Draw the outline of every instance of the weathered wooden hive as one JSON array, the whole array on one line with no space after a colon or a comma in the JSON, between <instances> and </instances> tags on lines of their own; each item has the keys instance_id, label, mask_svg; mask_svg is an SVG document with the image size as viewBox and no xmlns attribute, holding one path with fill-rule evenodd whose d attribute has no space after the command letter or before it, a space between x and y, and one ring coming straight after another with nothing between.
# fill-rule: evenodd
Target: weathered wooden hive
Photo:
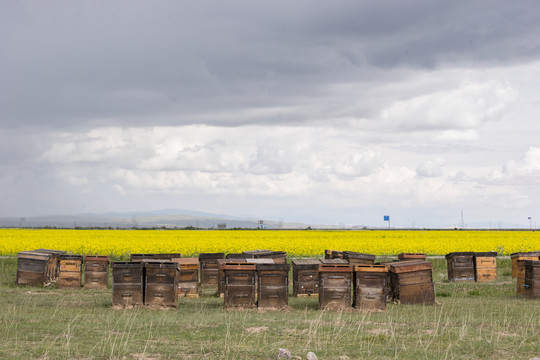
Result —
<instances>
[{"instance_id":1,"label":"weathered wooden hive","mask_svg":"<svg viewBox=\"0 0 540 360\"><path fill-rule=\"evenodd\" d=\"M179 265L174 262L165 260L161 261L147 261L144 263L145 271L145 283L144 304L151 306L160 306L177 307L178 301L178 279Z\"/></svg>"},{"instance_id":2,"label":"weathered wooden hive","mask_svg":"<svg viewBox=\"0 0 540 360\"><path fill-rule=\"evenodd\" d=\"M57 283L59 289L70 289L81 288L82 284L82 273L83 255L70 255L64 254L59 256L59 273Z\"/></svg>"},{"instance_id":3,"label":"weathered wooden hive","mask_svg":"<svg viewBox=\"0 0 540 360\"><path fill-rule=\"evenodd\" d=\"M225 271L223 267L224 264L231 263L245 263L247 260L244 258L227 258L223 259L217 259L218 267L218 293L221 298L223 298L225 293Z\"/></svg>"},{"instance_id":4,"label":"weathered wooden hive","mask_svg":"<svg viewBox=\"0 0 540 360\"><path fill-rule=\"evenodd\" d=\"M18 253L17 282L18 285L40 286L51 284L52 279L49 273L50 269L49 265L51 261L51 254L41 253L34 251L24 251Z\"/></svg>"},{"instance_id":5,"label":"weathered wooden hive","mask_svg":"<svg viewBox=\"0 0 540 360\"><path fill-rule=\"evenodd\" d=\"M179 253L148 253L144 254L131 254L130 256L130 260L133 261L140 261L147 260L145 261L158 260L171 260L174 258L181 258L181 254Z\"/></svg>"},{"instance_id":6,"label":"weathered wooden hive","mask_svg":"<svg viewBox=\"0 0 540 360\"><path fill-rule=\"evenodd\" d=\"M48 266L47 275L50 281L51 282L55 282L57 280L59 271L59 256L63 254L66 254L67 252L63 250L41 249L36 249L35 252L50 254L50 258Z\"/></svg>"},{"instance_id":7,"label":"weathered wooden hive","mask_svg":"<svg viewBox=\"0 0 540 360\"><path fill-rule=\"evenodd\" d=\"M178 280L178 296L181 297L198 298L199 296L198 284L199 262L197 258L174 258L170 261L177 263L179 267Z\"/></svg>"},{"instance_id":8,"label":"weathered wooden hive","mask_svg":"<svg viewBox=\"0 0 540 360\"><path fill-rule=\"evenodd\" d=\"M386 279L388 270L385 265L354 265L354 271L353 294L353 306L358 309L377 310L386 310Z\"/></svg>"},{"instance_id":9,"label":"weathered wooden hive","mask_svg":"<svg viewBox=\"0 0 540 360\"><path fill-rule=\"evenodd\" d=\"M446 255L447 264L448 278L451 281L474 281L475 277L474 266L474 252L453 252Z\"/></svg>"},{"instance_id":10,"label":"weathered wooden hive","mask_svg":"<svg viewBox=\"0 0 540 360\"><path fill-rule=\"evenodd\" d=\"M375 255L361 253L357 252L345 251L343 253L343 259L348 261L350 264L359 265L373 265L376 257Z\"/></svg>"},{"instance_id":11,"label":"weathered wooden hive","mask_svg":"<svg viewBox=\"0 0 540 360\"><path fill-rule=\"evenodd\" d=\"M398 254L398 260L402 261L413 260L426 260L426 255L423 253L402 253Z\"/></svg>"},{"instance_id":12,"label":"weathered wooden hive","mask_svg":"<svg viewBox=\"0 0 540 360\"><path fill-rule=\"evenodd\" d=\"M491 282L497 280L497 252L475 252L474 257L474 263L475 281L480 282Z\"/></svg>"},{"instance_id":13,"label":"weathered wooden hive","mask_svg":"<svg viewBox=\"0 0 540 360\"><path fill-rule=\"evenodd\" d=\"M134 262L112 262L111 264L113 275L113 302L112 300L113 305L122 306L126 307L144 304L144 262L136 261Z\"/></svg>"},{"instance_id":14,"label":"weathered wooden hive","mask_svg":"<svg viewBox=\"0 0 540 360\"><path fill-rule=\"evenodd\" d=\"M85 274L84 281L84 289L105 289L108 287L109 279L109 256L96 256L85 256L84 261Z\"/></svg>"},{"instance_id":15,"label":"weathered wooden hive","mask_svg":"<svg viewBox=\"0 0 540 360\"><path fill-rule=\"evenodd\" d=\"M255 298L256 294L255 289L255 282L256 264L245 262L230 262L223 265L225 279L224 286L224 308L250 308L255 306Z\"/></svg>"},{"instance_id":16,"label":"weathered wooden hive","mask_svg":"<svg viewBox=\"0 0 540 360\"><path fill-rule=\"evenodd\" d=\"M521 259L516 261L517 273L517 279L516 294L518 295L522 295L524 294L525 284L525 261L527 260L521 260Z\"/></svg>"},{"instance_id":17,"label":"weathered wooden hive","mask_svg":"<svg viewBox=\"0 0 540 360\"><path fill-rule=\"evenodd\" d=\"M293 272L293 296L299 297L306 296L319 296L319 276L318 272L321 261L318 259L296 259L291 261Z\"/></svg>"},{"instance_id":18,"label":"weathered wooden hive","mask_svg":"<svg viewBox=\"0 0 540 360\"><path fill-rule=\"evenodd\" d=\"M435 300L434 289L432 278L432 264L428 261L406 261L389 263L387 264L390 276L390 298L395 301L401 304L433 304Z\"/></svg>"},{"instance_id":19,"label":"weathered wooden hive","mask_svg":"<svg viewBox=\"0 0 540 360\"><path fill-rule=\"evenodd\" d=\"M524 291L523 293L526 298L540 298L540 261L536 260L525 260L525 276Z\"/></svg>"},{"instance_id":20,"label":"weathered wooden hive","mask_svg":"<svg viewBox=\"0 0 540 360\"><path fill-rule=\"evenodd\" d=\"M200 273L200 287L218 287L218 280L219 272L217 260L225 258L224 253L199 253Z\"/></svg>"},{"instance_id":21,"label":"weathered wooden hive","mask_svg":"<svg viewBox=\"0 0 540 360\"><path fill-rule=\"evenodd\" d=\"M530 252L519 252L513 253L511 254L512 270L512 278L518 278L519 268L517 262L520 260L539 260L540 258L540 252L538 251L534 251Z\"/></svg>"},{"instance_id":22,"label":"weathered wooden hive","mask_svg":"<svg viewBox=\"0 0 540 360\"><path fill-rule=\"evenodd\" d=\"M286 308L288 305L288 290L289 278L288 276L290 268L289 264L277 263L270 264L260 263L256 263L257 277L257 308L268 308L277 309Z\"/></svg>"},{"instance_id":23,"label":"weathered wooden hive","mask_svg":"<svg viewBox=\"0 0 540 360\"><path fill-rule=\"evenodd\" d=\"M351 290L353 267L346 263L321 263L319 266L319 309L342 309L351 307Z\"/></svg>"}]
</instances>

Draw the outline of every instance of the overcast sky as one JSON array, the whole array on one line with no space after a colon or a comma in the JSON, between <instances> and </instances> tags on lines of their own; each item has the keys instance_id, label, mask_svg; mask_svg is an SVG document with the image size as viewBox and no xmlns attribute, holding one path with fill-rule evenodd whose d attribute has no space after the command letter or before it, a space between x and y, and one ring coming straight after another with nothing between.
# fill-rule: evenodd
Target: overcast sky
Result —
<instances>
[{"instance_id":1,"label":"overcast sky","mask_svg":"<svg viewBox=\"0 0 540 360\"><path fill-rule=\"evenodd\" d=\"M0 0L0 216L26 216L177 208L256 218L312 223L384 226L383 215L390 215L393 226L459 226L462 208L465 224L480 221L528 224L540 218L540 9L537 1L358 1L233 1L38 1Z\"/></svg>"}]
</instances>

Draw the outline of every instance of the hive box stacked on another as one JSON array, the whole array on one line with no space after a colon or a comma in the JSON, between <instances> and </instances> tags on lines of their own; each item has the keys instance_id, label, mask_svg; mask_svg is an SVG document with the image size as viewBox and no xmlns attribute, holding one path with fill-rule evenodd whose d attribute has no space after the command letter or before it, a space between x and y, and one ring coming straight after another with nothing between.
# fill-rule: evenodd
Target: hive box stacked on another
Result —
<instances>
[{"instance_id":1,"label":"hive box stacked on another","mask_svg":"<svg viewBox=\"0 0 540 360\"><path fill-rule=\"evenodd\" d=\"M174 258L171 260L179 265L178 284L178 296L182 297L199 298L198 283L199 261L195 258Z\"/></svg>"},{"instance_id":2,"label":"hive box stacked on another","mask_svg":"<svg viewBox=\"0 0 540 360\"><path fill-rule=\"evenodd\" d=\"M225 279L224 284L224 308L250 308L255 306L255 278L256 266L254 263L240 262L231 262L223 264L224 275Z\"/></svg>"},{"instance_id":3,"label":"hive box stacked on another","mask_svg":"<svg viewBox=\"0 0 540 360\"><path fill-rule=\"evenodd\" d=\"M432 278L432 266L431 262L418 260L419 261L407 261L388 263L385 265L389 268L390 282L390 296L392 300L402 304L433 304L435 300L434 289Z\"/></svg>"},{"instance_id":4,"label":"hive box stacked on another","mask_svg":"<svg viewBox=\"0 0 540 360\"><path fill-rule=\"evenodd\" d=\"M480 282L491 282L497 280L497 252L475 252L474 257L474 265L475 281Z\"/></svg>"},{"instance_id":5,"label":"hive box stacked on another","mask_svg":"<svg viewBox=\"0 0 540 360\"><path fill-rule=\"evenodd\" d=\"M80 288L82 285L82 270L83 256L79 255L68 255L64 254L59 256L59 273L57 283L59 289L76 288Z\"/></svg>"},{"instance_id":6,"label":"hive box stacked on another","mask_svg":"<svg viewBox=\"0 0 540 360\"><path fill-rule=\"evenodd\" d=\"M448 279L451 281L475 281L474 262L474 252L453 252L446 255L447 263Z\"/></svg>"},{"instance_id":7,"label":"hive box stacked on another","mask_svg":"<svg viewBox=\"0 0 540 360\"><path fill-rule=\"evenodd\" d=\"M55 282L57 279L59 271L59 256L68 253L62 250L42 249L36 249L35 252L41 253L50 254L50 259L48 264L47 275L50 281L51 282Z\"/></svg>"},{"instance_id":8,"label":"hive box stacked on another","mask_svg":"<svg viewBox=\"0 0 540 360\"><path fill-rule=\"evenodd\" d=\"M144 263L145 283L144 304L152 306L160 306L177 307L178 301L178 279L179 265L174 262L165 260L163 261L148 261Z\"/></svg>"},{"instance_id":9,"label":"hive box stacked on another","mask_svg":"<svg viewBox=\"0 0 540 360\"><path fill-rule=\"evenodd\" d=\"M290 268L289 264L276 263L272 264L256 263L257 277L257 308L271 308L275 309L286 308L288 305L288 275Z\"/></svg>"},{"instance_id":10,"label":"hive box stacked on another","mask_svg":"<svg viewBox=\"0 0 540 360\"><path fill-rule=\"evenodd\" d=\"M319 266L319 309L342 309L351 307L351 294L352 274L353 270L352 266L346 263L321 263Z\"/></svg>"},{"instance_id":11,"label":"hive box stacked on another","mask_svg":"<svg viewBox=\"0 0 540 360\"><path fill-rule=\"evenodd\" d=\"M398 260L402 261L413 260L426 260L426 255L423 253L402 253L398 254Z\"/></svg>"},{"instance_id":12,"label":"hive box stacked on another","mask_svg":"<svg viewBox=\"0 0 540 360\"><path fill-rule=\"evenodd\" d=\"M112 262L113 278L113 305L128 307L128 306L143 305L144 303L144 263L138 261L136 262Z\"/></svg>"},{"instance_id":13,"label":"hive box stacked on another","mask_svg":"<svg viewBox=\"0 0 540 360\"><path fill-rule=\"evenodd\" d=\"M318 272L321 261L318 259L296 259L291 261L293 270L293 295L297 297L308 296L319 296L319 276Z\"/></svg>"},{"instance_id":14,"label":"hive box stacked on another","mask_svg":"<svg viewBox=\"0 0 540 360\"><path fill-rule=\"evenodd\" d=\"M536 260L525 260L525 276L524 291L523 293L526 298L540 298L540 261Z\"/></svg>"},{"instance_id":15,"label":"hive box stacked on another","mask_svg":"<svg viewBox=\"0 0 540 360\"><path fill-rule=\"evenodd\" d=\"M343 253L343 259L348 261L350 264L359 265L373 265L376 257L375 255L361 253L357 252L345 251Z\"/></svg>"},{"instance_id":16,"label":"hive box stacked on another","mask_svg":"<svg viewBox=\"0 0 540 360\"><path fill-rule=\"evenodd\" d=\"M85 256L84 260L85 264L85 274L84 289L105 289L108 287L109 279L109 256Z\"/></svg>"},{"instance_id":17,"label":"hive box stacked on another","mask_svg":"<svg viewBox=\"0 0 540 360\"><path fill-rule=\"evenodd\" d=\"M540 258L540 252L538 251L534 251L530 252L521 252L513 253L511 254L512 270L512 278L518 278L519 268L517 262L520 260L539 260Z\"/></svg>"},{"instance_id":18,"label":"hive box stacked on another","mask_svg":"<svg viewBox=\"0 0 540 360\"><path fill-rule=\"evenodd\" d=\"M223 267L223 265L227 264L228 263L245 263L247 260L244 258L227 258L225 259L217 259L218 267L218 293L221 298L223 298L225 293L225 271Z\"/></svg>"},{"instance_id":19,"label":"hive box stacked on another","mask_svg":"<svg viewBox=\"0 0 540 360\"><path fill-rule=\"evenodd\" d=\"M354 270L353 295L353 306L358 309L377 310L384 310L386 307L386 277L388 271L386 265L355 265Z\"/></svg>"},{"instance_id":20,"label":"hive box stacked on another","mask_svg":"<svg viewBox=\"0 0 540 360\"><path fill-rule=\"evenodd\" d=\"M225 258L224 253L199 253L200 273L200 287L218 287L218 272L219 272L217 260Z\"/></svg>"}]
</instances>

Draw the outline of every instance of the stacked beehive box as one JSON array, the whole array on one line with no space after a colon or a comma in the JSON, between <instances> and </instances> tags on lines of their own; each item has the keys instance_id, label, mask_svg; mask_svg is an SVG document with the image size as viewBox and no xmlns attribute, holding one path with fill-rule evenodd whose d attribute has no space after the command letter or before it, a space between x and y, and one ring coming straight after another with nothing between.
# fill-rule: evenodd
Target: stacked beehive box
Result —
<instances>
[{"instance_id":1,"label":"stacked beehive box","mask_svg":"<svg viewBox=\"0 0 540 360\"><path fill-rule=\"evenodd\" d=\"M524 290L523 295L527 298L540 298L540 261L536 260L525 260L525 273Z\"/></svg>"},{"instance_id":2,"label":"stacked beehive box","mask_svg":"<svg viewBox=\"0 0 540 360\"><path fill-rule=\"evenodd\" d=\"M296 259L291 261L293 269L293 295L297 297L308 296L319 296L319 277L318 270L321 263L320 259Z\"/></svg>"},{"instance_id":3,"label":"stacked beehive box","mask_svg":"<svg viewBox=\"0 0 540 360\"><path fill-rule=\"evenodd\" d=\"M217 260L225 258L224 253L199 253L200 275L200 287L218 287L218 281L219 271L218 264Z\"/></svg>"},{"instance_id":4,"label":"stacked beehive box","mask_svg":"<svg viewBox=\"0 0 540 360\"><path fill-rule=\"evenodd\" d=\"M233 261L223 264L224 276L224 308L250 308L255 306L255 298L256 294L255 289L255 278L256 266L254 263L240 262L231 262Z\"/></svg>"},{"instance_id":5,"label":"stacked beehive box","mask_svg":"<svg viewBox=\"0 0 540 360\"><path fill-rule=\"evenodd\" d=\"M177 263L170 261L148 261L144 263L145 283L144 304L152 306L160 306L177 307L178 299L178 278L179 266Z\"/></svg>"},{"instance_id":6,"label":"stacked beehive box","mask_svg":"<svg viewBox=\"0 0 540 360\"><path fill-rule=\"evenodd\" d=\"M320 309L343 309L351 307L352 266L346 263L342 263L336 262L330 263L327 261L321 260L322 263L319 266L319 305Z\"/></svg>"},{"instance_id":7,"label":"stacked beehive box","mask_svg":"<svg viewBox=\"0 0 540 360\"><path fill-rule=\"evenodd\" d=\"M247 260L244 258L228 258L224 259L217 259L218 267L218 293L221 298L223 298L225 293L225 271L223 267L223 265L224 265L230 262L231 263L245 263ZM238 254L236 255L240 255L242 254Z\"/></svg>"},{"instance_id":8,"label":"stacked beehive box","mask_svg":"<svg viewBox=\"0 0 540 360\"><path fill-rule=\"evenodd\" d=\"M431 262L418 260L419 261L407 261L387 263L389 271L390 285L390 296L392 300L402 304L433 304L435 300L434 289L432 278L432 266Z\"/></svg>"},{"instance_id":9,"label":"stacked beehive box","mask_svg":"<svg viewBox=\"0 0 540 360\"><path fill-rule=\"evenodd\" d=\"M491 282L497 280L497 252L476 252L474 255L474 265L475 281L480 282Z\"/></svg>"},{"instance_id":10,"label":"stacked beehive box","mask_svg":"<svg viewBox=\"0 0 540 360\"><path fill-rule=\"evenodd\" d=\"M426 260L426 255L423 253L402 253L398 254L398 259L399 261L416 260Z\"/></svg>"},{"instance_id":11,"label":"stacked beehive box","mask_svg":"<svg viewBox=\"0 0 540 360\"><path fill-rule=\"evenodd\" d=\"M47 271L47 276L50 280L50 282L55 282L57 279L59 271L59 256L68 253L62 250L42 249L38 249L34 252L49 254L50 258Z\"/></svg>"},{"instance_id":12,"label":"stacked beehive box","mask_svg":"<svg viewBox=\"0 0 540 360\"><path fill-rule=\"evenodd\" d=\"M353 306L358 309L377 310L384 310L386 307L386 276L388 271L386 266L382 265L354 265L354 271L353 294Z\"/></svg>"},{"instance_id":13,"label":"stacked beehive box","mask_svg":"<svg viewBox=\"0 0 540 360\"><path fill-rule=\"evenodd\" d=\"M59 273L57 283L59 289L78 288L82 287L82 270L83 256L79 255L70 255L64 254L59 256Z\"/></svg>"},{"instance_id":14,"label":"stacked beehive box","mask_svg":"<svg viewBox=\"0 0 540 360\"><path fill-rule=\"evenodd\" d=\"M113 305L128 307L129 306L144 305L144 262L112 262L113 278Z\"/></svg>"},{"instance_id":15,"label":"stacked beehive box","mask_svg":"<svg viewBox=\"0 0 540 360\"><path fill-rule=\"evenodd\" d=\"M475 277L474 266L474 252L453 252L446 255L447 264L448 278L451 281L474 281Z\"/></svg>"},{"instance_id":16,"label":"stacked beehive box","mask_svg":"<svg viewBox=\"0 0 540 360\"><path fill-rule=\"evenodd\" d=\"M511 254L512 270L512 278L518 278L519 270L518 261L523 260L539 260L540 258L540 252L538 251L534 251L530 252L521 252L513 253Z\"/></svg>"},{"instance_id":17,"label":"stacked beehive box","mask_svg":"<svg viewBox=\"0 0 540 360\"><path fill-rule=\"evenodd\" d=\"M359 265L373 265L376 257L375 255L361 253L348 251L344 251L342 254L342 259L347 260L350 264Z\"/></svg>"},{"instance_id":18,"label":"stacked beehive box","mask_svg":"<svg viewBox=\"0 0 540 360\"><path fill-rule=\"evenodd\" d=\"M267 264L263 263L256 263L257 279L257 308L270 308L277 309L286 308L288 305L288 275L290 268L289 264L277 263L271 263Z\"/></svg>"},{"instance_id":19,"label":"stacked beehive box","mask_svg":"<svg viewBox=\"0 0 540 360\"><path fill-rule=\"evenodd\" d=\"M85 256L84 260L85 274L84 289L105 289L108 287L109 279L109 256Z\"/></svg>"},{"instance_id":20,"label":"stacked beehive box","mask_svg":"<svg viewBox=\"0 0 540 360\"><path fill-rule=\"evenodd\" d=\"M178 296L182 297L197 298L199 297L198 284L199 260L195 258L173 258L172 261L178 264L179 268L178 281Z\"/></svg>"}]
</instances>

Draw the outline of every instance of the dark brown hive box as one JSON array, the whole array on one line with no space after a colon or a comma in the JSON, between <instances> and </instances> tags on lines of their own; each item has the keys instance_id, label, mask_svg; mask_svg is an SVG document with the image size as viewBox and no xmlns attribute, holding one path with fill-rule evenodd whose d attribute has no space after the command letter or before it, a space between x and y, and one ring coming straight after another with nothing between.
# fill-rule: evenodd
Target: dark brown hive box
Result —
<instances>
[{"instance_id":1,"label":"dark brown hive box","mask_svg":"<svg viewBox=\"0 0 540 360\"><path fill-rule=\"evenodd\" d=\"M46 253L41 253L33 251L18 252L17 282L18 285L40 286L48 284L52 281L51 277L49 275L49 266L51 258L51 255Z\"/></svg>"},{"instance_id":2,"label":"dark brown hive box","mask_svg":"<svg viewBox=\"0 0 540 360\"><path fill-rule=\"evenodd\" d=\"M85 274L84 289L105 289L108 287L109 279L109 256L99 256L85 256L84 261Z\"/></svg>"},{"instance_id":3,"label":"dark brown hive box","mask_svg":"<svg viewBox=\"0 0 540 360\"><path fill-rule=\"evenodd\" d=\"M198 283L199 261L197 258L174 258L170 261L177 263L179 267L178 274L178 297L184 297L199 298Z\"/></svg>"},{"instance_id":4,"label":"dark brown hive box","mask_svg":"<svg viewBox=\"0 0 540 360\"><path fill-rule=\"evenodd\" d=\"M219 273L218 264L217 260L225 258L224 253L199 253L200 273L200 287L213 287L218 288L218 279Z\"/></svg>"},{"instance_id":5,"label":"dark brown hive box","mask_svg":"<svg viewBox=\"0 0 540 360\"><path fill-rule=\"evenodd\" d=\"M296 259L291 261L293 270L293 296L301 297L302 296L319 296L319 276L318 272L321 261L318 259Z\"/></svg>"},{"instance_id":6,"label":"dark brown hive box","mask_svg":"<svg viewBox=\"0 0 540 360\"><path fill-rule=\"evenodd\" d=\"M217 260L218 264L218 292L219 296L223 298L224 297L225 289L225 270L223 269L223 265L229 263L245 263L247 260L244 258L228 258L224 259L219 259Z\"/></svg>"},{"instance_id":7,"label":"dark brown hive box","mask_svg":"<svg viewBox=\"0 0 540 360\"><path fill-rule=\"evenodd\" d=\"M497 280L497 252L475 252L474 259L474 263L475 281L480 282L491 282Z\"/></svg>"},{"instance_id":8,"label":"dark brown hive box","mask_svg":"<svg viewBox=\"0 0 540 360\"><path fill-rule=\"evenodd\" d=\"M426 260L426 255L423 253L402 253L398 254L398 260L402 261L409 260Z\"/></svg>"},{"instance_id":9,"label":"dark brown hive box","mask_svg":"<svg viewBox=\"0 0 540 360\"><path fill-rule=\"evenodd\" d=\"M432 279L432 266L431 262L418 260L419 261L406 261L390 263L387 264L389 270L390 280L390 296L392 300L404 304L433 304L435 300L434 289Z\"/></svg>"},{"instance_id":10,"label":"dark brown hive box","mask_svg":"<svg viewBox=\"0 0 540 360\"><path fill-rule=\"evenodd\" d=\"M358 309L378 310L382 310L386 309L386 281L388 269L385 265L355 265L354 270L353 295L353 306Z\"/></svg>"},{"instance_id":11,"label":"dark brown hive box","mask_svg":"<svg viewBox=\"0 0 540 360\"><path fill-rule=\"evenodd\" d=\"M346 263L338 263L328 264L321 263L319 266L319 309L343 309L351 307L351 290L353 267Z\"/></svg>"},{"instance_id":12,"label":"dark brown hive box","mask_svg":"<svg viewBox=\"0 0 540 360\"><path fill-rule=\"evenodd\" d=\"M526 298L536 298L534 299L540 298L540 261L536 260L525 260L525 276L524 291L523 293Z\"/></svg>"},{"instance_id":13,"label":"dark brown hive box","mask_svg":"<svg viewBox=\"0 0 540 360\"><path fill-rule=\"evenodd\" d=\"M519 295L523 295L525 287L524 288L525 282L525 261L527 260L521 260L521 259L516 261L517 273L517 279L516 294Z\"/></svg>"},{"instance_id":14,"label":"dark brown hive box","mask_svg":"<svg viewBox=\"0 0 540 360\"><path fill-rule=\"evenodd\" d=\"M179 253L149 253L147 254L132 254L130 255L130 259L131 261L156 260L171 260L174 258L181 258L181 254Z\"/></svg>"},{"instance_id":15,"label":"dark brown hive box","mask_svg":"<svg viewBox=\"0 0 540 360\"><path fill-rule=\"evenodd\" d=\"M144 263L139 261L136 262L112 262L111 266L113 273L113 305L122 306L127 306L144 305Z\"/></svg>"},{"instance_id":16,"label":"dark brown hive box","mask_svg":"<svg viewBox=\"0 0 540 360\"><path fill-rule=\"evenodd\" d=\"M252 263L241 262L235 263L231 262L223 265L225 279L224 286L224 308L251 308L255 306L255 279L256 265Z\"/></svg>"},{"instance_id":17,"label":"dark brown hive box","mask_svg":"<svg viewBox=\"0 0 540 360\"><path fill-rule=\"evenodd\" d=\"M258 308L271 308L275 309L286 308L288 305L288 274L291 267L287 264L272 264L256 263L257 275L257 304Z\"/></svg>"},{"instance_id":18,"label":"dark brown hive box","mask_svg":"<svg viewBox=\"0 0 540 360\"><path fill-rule=\"evenodd\" d=\"M57 283L59 289L78 288L82 287L82 270L83 256L79 255L64 255L59 255L59 273Z\"/></svg>"},{"instance_id":19,"label":"dark brown hive box","mask_svg":"<svg viewBox=\"0 0 540 360\"><path fill-rule=\"evenodd\" d=\"M144 304L152 306L160 306L177 307L178 301L178 279L179 265L175 262L163 260L165 261L149 261L144 263L145 271L145 283Z\"/></svg>"},{"instance_id":20,"label":"dark brown hive box","mask_svg":"<svg viewBox=\"0 0 540 360\"><path fill-rule=\"evenodd\" d=\"M373 265L376 257L375 255L361 253L357 252L345 251L343 253L343 259L347 260L350 264L359 265Z\"/></svg>"},{"instance_id":21,"label":"dark brown hive box","mask_svg":"<svg viewBox=\"0 0 540 360\"><path fill-rule=\"evenodd\" d=\"M474 262L474 252L453 252L446 255L447 264L448 278L451 281L475 281Z\"/></svg>"}]
</instances>

